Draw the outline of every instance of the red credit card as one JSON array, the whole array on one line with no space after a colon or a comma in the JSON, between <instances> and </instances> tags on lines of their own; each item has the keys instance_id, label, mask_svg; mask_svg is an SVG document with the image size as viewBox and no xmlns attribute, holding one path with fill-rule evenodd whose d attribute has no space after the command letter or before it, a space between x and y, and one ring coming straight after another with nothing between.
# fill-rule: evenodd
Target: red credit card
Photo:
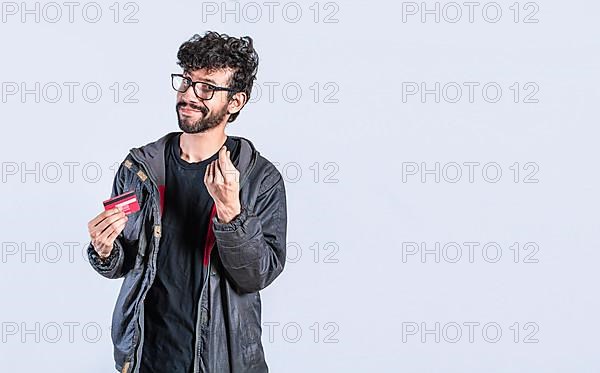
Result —
<instances>
[{"instance_id":1,"label":"red credit card","mask_svg":"<svg viewBox=\"0 0 600 373\"><path fill-rule=\"evenodd\" d=\"M115 208L119 206L126 215L139 211L140 209L135 193L135 191L130 191L111 198L107 200L103 201L105 211Z\"/></svg>"}]
</instances>

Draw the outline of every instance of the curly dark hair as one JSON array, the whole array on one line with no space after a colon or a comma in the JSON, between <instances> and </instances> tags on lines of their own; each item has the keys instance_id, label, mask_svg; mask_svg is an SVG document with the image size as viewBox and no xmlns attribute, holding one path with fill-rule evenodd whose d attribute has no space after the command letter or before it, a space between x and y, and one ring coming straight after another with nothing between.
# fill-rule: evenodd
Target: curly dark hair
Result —
<instances>
[{"instance_id":1,"label":"curly dark hair","mask_svg":"<svg viewBox=\"0 0 600 373\"><path fill-rule=\"evenodd\" d=\"M177 64L187 72L204 68L211 72L217 69L231 68L234 72L227 86L235 90L235 92L228 92L228 99L231 99L236 92L245 92L249 101L258 66L258 55L253 46L253 39L249 36L237 38L211 31L207 31L204 36L195 34L180 46L177 56L178 60ZM239 112L230 115L228 122L233 122L237 117Z\"/></svg>"}]
</instances>

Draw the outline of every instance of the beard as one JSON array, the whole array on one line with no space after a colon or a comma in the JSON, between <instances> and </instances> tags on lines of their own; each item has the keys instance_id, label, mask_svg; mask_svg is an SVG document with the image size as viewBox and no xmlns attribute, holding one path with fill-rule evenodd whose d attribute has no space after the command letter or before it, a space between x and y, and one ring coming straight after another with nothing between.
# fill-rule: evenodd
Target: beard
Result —
<instances>
[{"instance_id":1,"label":"beard","mask_svg":"<svg viewBox=\"0 0 600 373\"><path fill-rule=\"evenodd\" d=\"M217 127L223 120L227 114L227 105L224 105L222 109L207 116L208 112L208 108L188 104L184 102L178 102L176 106L176 110L178 118L178 123L179 127L183 132L192 134L205 132L212 128ZM195 121L191 118L186 116L182 117L179 112L179 108L187 106L191 108L202 112L202 118Z\"/></svg>"}]
</instances>

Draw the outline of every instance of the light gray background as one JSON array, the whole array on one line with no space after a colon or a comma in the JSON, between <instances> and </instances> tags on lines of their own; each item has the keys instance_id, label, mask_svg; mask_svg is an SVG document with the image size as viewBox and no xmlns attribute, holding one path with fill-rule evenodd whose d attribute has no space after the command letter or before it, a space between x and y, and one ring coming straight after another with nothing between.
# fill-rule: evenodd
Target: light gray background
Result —
<instances>
[{"instance_id":1,"label":"light gray background","mask_svg":"<svg viewBox=\"0 0 600 373\"><path fill-rule=\"evenodd\" d=\"M270 23L267 6L260 1L261 19L241 1L239 18L220 19L224 5L234 10L235 2L214 2L218 15L207 15L201 2L182 1L174 3L137 3L137 9L120 3L119 23L113 20L112 2L97 2L104 13L96 24L82 18L80 2L70 23L64 4L62 18L54 24L42 17L37 24L33 16L7 15L0 25L0 80L6 90L12 84L47 87L46 96L9 95L0 103L2 180L0 192L2 256L0 274L2 341L0 348L0 371L113 372L110 318L121 280L107 280L93 271L81 253L88 240L86 223L101 210L101 201L109 196L115 167L131 147L143 145L177 128L169 73L180 71L175 63L178 46L193 34L211 30L254 37L260 59L258 80L263 96L247 106L225 132L246 137L285 174L288 203L288 261L282 275L263 292L263 340L268 365L275 372L598 372L599 303L598 298L598 142L597 115L599 63L597 16L600 6L592 1L538 1L537 23L523 23L523 17L535 8L521 9L519 22L513 22L512 0L497 2L503 12L499 23L482 19L480 2L470 23L463 4L463 18L455 23L410 15L403 23L401 1L316 3L320 10L316 23L313 2L297 2L303 13L297 23L281 16L286 2L277 3ZM402 82L439 83L497 82L504 92L498 103L487 103L477 89L472 104L465 95L458 103L411 96L402 101ZM403 243L472 243L498 242L503 256L494 264L483 259L480 245L471 264L465 248L458 263L450 263L450 250L436 263L433 255L403 257ZM472 184L465 173L457 183L449 182L453 168L436 183L433 175L402 176L405 161L429 167L479 162ZM538 87L537 103L514 103L510 86L532 82ZM537 244L534 263L524 263L524 250L515 264L510 245ZM80 87L93 81L103 89L98 103L86 103ZM496 162L503 171L500 182L487 182L481 175L482 165ZM403 324L434 329L438 322L439 343L432 334L403 335ZM295 103L280 90L287 83L302 87L302 97ZM537 165L536 183L524 183L527 162ZM500 340L492 344L493 329L482 335L483 325L495 325L503 332ZM134 83L136 103L123 103L128 81ZM53 83L63 86L62 98L51 104ZM279 83L271 100L266 93L269 82ZM66 82L78 82L70 103ZM471 344L466 323L478 323ZM134 10L137 23L123 23L123 17ZM521 170L517 183L510 167L517 161ZM111 85L120 83L117 104ZM75 162L71 180L65 162ZM458 324L463 336L452 344ZM319 83L319 98L315 101L313 84ZM535 343L524 343L531 331ZM514 323L520 332L515 343Z\"/></svg>"}]
</instances>

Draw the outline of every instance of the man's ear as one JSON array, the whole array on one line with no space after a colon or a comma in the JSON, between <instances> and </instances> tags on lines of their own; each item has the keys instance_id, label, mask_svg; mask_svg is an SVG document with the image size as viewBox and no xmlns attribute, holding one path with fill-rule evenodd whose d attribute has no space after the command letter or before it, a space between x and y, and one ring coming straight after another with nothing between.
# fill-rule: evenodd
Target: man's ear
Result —
<instances>
[{"instance_id":1,"label":"man's ear","mask_svg":"<svg viewBox=\"0 0 600 373\"><path fill-rule=\"evenodd\" d=\"M233 95L233 96L229 102L228 107L228 112L229 114L233 114L237 113L243 108L246 103L248 99L247 94L244 92L238 92Z\"/></svg>"}]
</instances>

